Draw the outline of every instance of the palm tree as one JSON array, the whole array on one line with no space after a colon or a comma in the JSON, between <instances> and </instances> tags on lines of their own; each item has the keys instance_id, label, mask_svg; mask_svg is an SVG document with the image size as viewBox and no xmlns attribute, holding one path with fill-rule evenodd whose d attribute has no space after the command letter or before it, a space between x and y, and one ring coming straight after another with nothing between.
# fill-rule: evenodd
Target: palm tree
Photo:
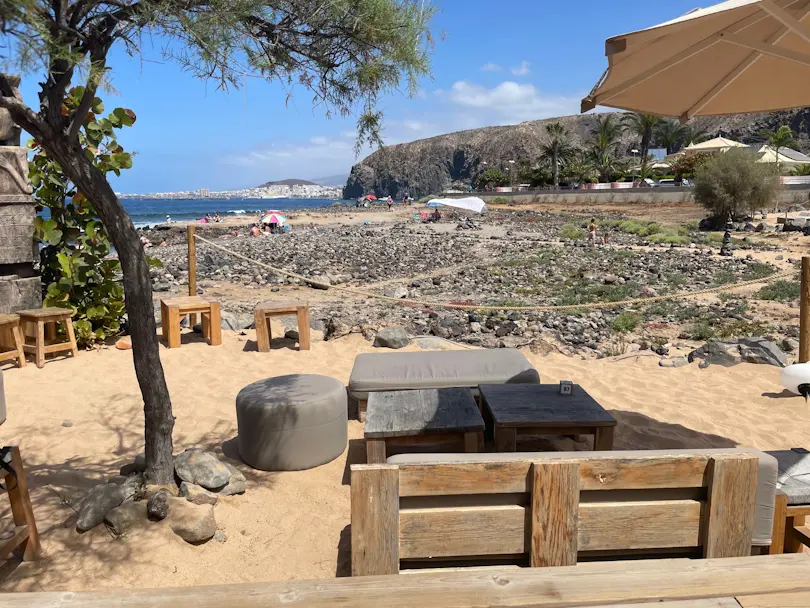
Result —
<instances>
[{"instance_id":1,"label":"palm tree","mask_svg":"<svg viewBox=\"0 0 810 608\"><path fill-rule=\"evenodd\" d=\"M600 182L607 182L623 170L618 157L618 150L623 129L617 114L609 113L596 117L596 122L592 130L592 138L585 156L586 161L597 175Z\"/></svg>"},{"instance_id":2,"label":"palm tree","mask_svg":"<svg viewBox=\"0 0 810 608\"><path fill-rule=\"evenodd\" d=\"M793 133L791 129L788 125L782 125L775 131L762 131L761 134L768 139L770 147L774 148L776 157L775 160L775 167L778 173L779 157L779 152L780 148L792 147L797 145L795 141Z\"/></svg>"},{"instance_id":3,"label":"palm tree","mask_svg":"<svg viewBox=\"0 0 810 608\"><path fill-rule=\"evenodd\" d=\"M804 164L794 168L791 172L791 175L798 176L810 176L810 164Z\"/></svg>"},{"instance_id":4,"label":"palm tree","mask_svg":"<svg viewBox=\"0 0 810 608\"><path fill-rule=\"evenodd\" d=\"M618 119L617 115L612 112L596 117L596 123L592 130L593 144L601 150L605 151L609 150L614 151L618 146L623 130L622 126Z\"/></svg>"},{"instance_id":5,"label":"palm tree","mask_svg":"<svg viewBox=\"0 0 810 608\"><path fill-rule=\"evenodd\" d=\"M655 128L661 123L662 118L654 115L637 112L630 112L623 115L622 120L623 126L633 134L640 138L641 166L641 173L646 176L646 168L648 160L649 150Z\"/></svg>"},{"instance_id":6,"label":"palm tree","mask_svg":"<svg viewBox=\"0 0 810 608\"><path fill-rule=\"evenodd\" d=\"M667 155L672 154L686 138L688 129L675 120L667 119L663 119L657 125L654 133L656 141L659 145L666 148Z\"/></svg>"},{"instance_id":7,"label":"palm tree","mask_svg":"<svg viewBox=\"0 0 810 608\"><path fill-rule=\"evenodd\" d=\"M597 175L599 182L605 183L610 182L625 171L627 165L610 149L602 149L597 145L593 145L587 152L585 157L586 161Z\"/></svg>"},{"instance_id":8,"label":"palm tree","mask_svg":"<svg viewBox=\"0 0 810 608\"><path fill-rule=\"evenodd\" d=\"M595 176L595 172L593 166L588 161L584 154L574 154L564 168L565 174L568 179L579 184L590 183Z\"/></svg>"},{"instance_id":9,"label":"palm tree","mask_svg":"<svg viewBox=\"0 0 810 608\"><path fill-rule=\"evenodd\" d=\"M541 144L540 149L541 156L550 162L552 173L552 181L555 189L559 189L559 180L560 168L566 164L573 156L576 149L571 143L568 129L562 122L555 122L546 125L547 140Z\"/></svg>"},{"instance_id":10,"label":"palm tree","mask_svg":"<svg viewBox=\"0 0 810 608\"><path fill-rule=\"evenodd\" d=\"M709 139L710 135L706 130L699 128L695 123L683 125L684 134L683 137L683 144L686 146L693 144L700 143Z\"/></svg>"}]
</instances>

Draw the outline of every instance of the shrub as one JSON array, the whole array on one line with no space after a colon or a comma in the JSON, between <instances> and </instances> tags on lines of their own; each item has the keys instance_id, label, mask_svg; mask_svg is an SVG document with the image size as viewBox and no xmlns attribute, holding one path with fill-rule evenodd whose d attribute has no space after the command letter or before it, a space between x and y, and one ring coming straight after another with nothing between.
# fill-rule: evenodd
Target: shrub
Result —
<instances>
[{"instance_id":1,"label":"shrub","mask_svg":"<svg viewBox=\"0 0 810 608\"><path fill-rule=\"evenodd\" d=\"M565 224L561 229L560 233L562 238L573 240L580 240L584 238L584 231L572 224Z\"/></svg>"},{"instance_id":2,"label":"shrub","mask_svg":"<svg viewBox=\"0 0 810 608\"><path fill-rule=\"evenodd\" d=\"M768 263L754 262L748 265L743 275L743 280L752 280L760 278L764 278L770 276L776 272L775 268Z\"/></svg>"},{"instance_id":3,"label":"shrub","mask_svg":"<svg viewBox=\"0 0 810 608\"><path fill-rule=\"evenodd\" d=\"M629 333L636 329L641 321L641 317L637 314L625 311L612 320L612 328L619 333Z\"/></svg>"},{"instance_id":4,"label":"shrub","mask_svg":"<svg viewBox=\"0 0 810 608\"><path fill-rule=\"evenodd\" d=\"M758 163L756 154L752 150L744 149L732 149L725 153L715 155L707 160L696 170L694 196L695 201L705 207L713 216L721 218L740 217L771 206L780 187L778 177L774 167L767 163Z\"/></svg>"},{"instance_id":5,"label":"shrub","mask_svg":"<svg viewBox=\"0 0 810 608\"><path fill-rule=\"evenodd\" d=\"M690 339L701 341L709 340L715 338L715 331L712 325L706 322L701 322L694 325L687 333Z\"/></svg>"},{"instance_id":6,"label":"shrub","mask_svg":"<svg viewBox=\"0 0 810 608\"><path fill-rule=\"evenodd\" d=\"M654 244L675 245L685 246L691 242L690 237L671 233L664 233L660 234L654 234L648 238L649 242Z\"/></svg>"},{"instance_id":7,"label":"shrub","mask_svg":"<svg viewBox=\"0 0 810 608\"><path fill-rule=\"evenodd\" d=\"M509 204L510 200L506 197L498 196L491 201L492 204L502 205Z\"/></svg>"},{"instance_id":8,"label":"shrub","mask_svg":"<svg viewBox=\"0 0 810 608\"><path fill-rule=\"evenodd\" d=\"M763 287L753 295L756 299L765 300L771 300L785 302L795 301L799 299L801 286L799 282L795 281L779 280L771 283Z\"/></svg>"}]
</instances>

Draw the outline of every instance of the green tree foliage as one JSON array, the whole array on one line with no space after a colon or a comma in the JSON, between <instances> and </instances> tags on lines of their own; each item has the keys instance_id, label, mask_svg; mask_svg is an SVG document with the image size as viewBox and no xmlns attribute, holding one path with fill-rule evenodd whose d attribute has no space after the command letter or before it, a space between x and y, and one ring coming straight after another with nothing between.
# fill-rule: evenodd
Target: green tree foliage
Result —
<instances>
[{"instance_id":1,"label":"green tree foliage","mask_svg":"<svg viewBox=\"0 0 810 608\"><path fill-rule=\"evenodd\" d=\"M584 155L580 153L574 156L566 165L563 173L566 179L580 184L587 183L592 183L595 178L595 171Z\"/></svg>"},{"instance_id":2,"label":"green tree foliage","mask_svg":"<svg viewBox=\"0 0 810 608\"><path fill-rule=\"evenodd\" d=\"M790 175L797 176L810 176L810 164L804 164L793 168Z\"/></svg>"},{"instance_id":3,"label":"green tree foliage","mask_svg":"<svg viewBox=\"0 0 810 608\"><path fill-rule=\"evenodd\" d=\"M484 190L493 187L503 186L509 183L510 179L503 171L496 167L489 167L476 178L476 188Z\"/></svg>"},{"instance_id":4,"label":"green tree foliage","mask_svg":"<svg viewBox=\"0 0 810 608\"><path fill-rule=\"evenodd\" d=\"M757 155L749 149L732 148L728 152L713 155L696 170L694 196L696 202L704 206L713 216L722 220L729 218L740 218L757 210L770 207L773 203L780 187L778 178L773 166L757 162Z\"/></svg>"},{"instance_id":5,"label":"green tree foliage","mask_svg":"<svg viewBox=\"0 0 810 608\"><path fill-rule=\"evenodd\" d=\"M674 162L671 168L675 175L680 180L693 178L698 168L704 164L707 160L711 158L711 154L705 153L698 153L681 156Z\"/></svg>"},{"instance_id":6,"label":"green tree foliage","mask_svg":"<svg viewBox=\"0 0 810 608\"><path fill-rule=\"evenodd\" d=\"M778 172L779 153L780 149L784 148L795 147L797 146L792 129L787 125L782 125L775 131L762 131L761 135L767 138L769 145L774 149L776 158L775 162Z\"/></svg>"},{"instance_id":7,"label":"green tree foliage","mask_svg":"<svg viewBox=\"0 0 810 608\"><path fill-rule=\"evenodd\" d=\"M647 177L646 167L647 167L650 145L655 131L663 118L654 115L637 112L628 112L622 116L622 122L627 130L640 140L641 172L642 178Z\"/></svg>"},{"instance_id":8,"label":"green tree foliage","mask_svg":"<svg viewBox=\"0 0 810 608\"><path fill-rule=\"evenodd\" d=\"M560 171L572 158L576 154L576 149L572 143L568 129L562 122L554 122L545 125L546 135L546 139L540 144L540 154L542 159L550 165L552 174L552 184L555 189L559 188L560 178Z\"/></svg>"},{"instance_id":9,"label":"green tree foliage","mask_svg":"<svg viewBox=\"0 0 810 608\"><path fill-rule=\"evenodd\" d=\"M91 201L84 195L37 141L31 140L29 146L33 153L29 166L29 175L37 202L49 211L50 218L36 217L35 237L42 245L40 252L44 305L73 309L72 319L79 343L89 344L119 332L125 312L123 287L120 280L120 262L110 255L110 241L106 230L97 215ZM121 170L132 168L132 158L117 141L116 130L135 124L135 114L129 109L117 108L105 117L102 99L95 97L78 134L85 155L102 172L120 174ZM74 112L84 94L84 87L77 87L68 91L62 112Z\"/></svg>"},{"instance_id":10,"label":"green tree foliage","mask_svg":"<svg viewBox=\"0 0 810 608\"><path fill-rule=\"evenodd\" d=\"M677 121L670 119L663 119L656 125L654 133L655 140L659 146L666 148L667 155L671 154L679 149L680 146L683 142L686 135L686 128Z\"/></svg>"},{"instance_id":11,"label":"green tree foliage","mask_svg":"<svg viewBox=\"0 0 810 608\"><path fill-rule=\"evenodd\" d=\"M619 146L623 130L622 124L615 114L610 113L598 117L593 129L590 144L585 154L585 160L592 168L600 182L610 182L624 175L627 163L619 155Z\"/></svg>"}]
</instances>

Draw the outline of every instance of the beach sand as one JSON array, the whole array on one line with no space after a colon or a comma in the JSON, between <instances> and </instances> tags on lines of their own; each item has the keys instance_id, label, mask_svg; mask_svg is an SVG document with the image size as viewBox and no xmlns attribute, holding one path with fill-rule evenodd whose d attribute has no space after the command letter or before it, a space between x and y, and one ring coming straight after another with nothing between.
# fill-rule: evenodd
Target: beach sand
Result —
<instances>
[{"instance_id":1,"label":"beach sand","mask_svg":"<svg viewBox=\"0 0 810 608\"><path fill-rule=\"evenodd\" d=\"M24 370L4 366L9 419L0 429L0 444L20 444L27 469L44 555L40 562L20 564L0 585L2 591L42 591L183 586L327 577L349 574L349 504L348 465L365 461L361 424L349 421L350 447L336 461L309 471L281 473L255 472L239 461L233 440L236 434L234 403L237 392L248 383L270 376L302 372L325 374L347 383L356 354L376 350L359 335L314 344L311 351L299 352L287 341L277 341L271 353L256 353L251 330L245 337L225 331L222 347L209 347L194 334L185 334L182 349L160 349L177 419L174 434L175 452L193 446L224 453L248 476L247 494L221 498L216 510L217 521L228 540L194 547L173 534L164 523L148 523L125 538L113 538L103 525L81 536L74 530L75 511L88 488L111 477L142 450L143 413L130 352L109 348L51 361L41 370L30 364ZM695 364L677 369L660 369L655 356L632 357L622 360L582 360L554 354L544 357L525 351L546 383L567 379L581 384L618 419L615 449L693 448L742 446L769 449L806 445L810 429L810 409L801 397L785 397L778 384L778 368L745 364L728 369L714 366L702 371ZM3 502L0 521L7 522L9 513ZM571 447L571 440L561 440L559 447ZM577 449L590 449L583 441Z\"/></svg>"}]
</instances>

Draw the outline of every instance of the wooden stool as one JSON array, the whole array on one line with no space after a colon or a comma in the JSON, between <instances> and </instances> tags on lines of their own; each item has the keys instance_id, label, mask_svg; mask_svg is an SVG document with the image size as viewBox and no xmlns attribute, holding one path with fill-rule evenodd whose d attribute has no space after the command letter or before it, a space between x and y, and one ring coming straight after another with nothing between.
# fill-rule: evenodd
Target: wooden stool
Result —
<instances>
[{"instance_id":1,"label":"wooden stool","mask_svg":"<svg viewBox=\"0 0 810 608\"><path fill-rule=\"evenodd\" d=\"M30 561L38 559L40 554L40 543L27 485L27 481L19 449L19 447L0 448L0 457L3 461L14 473L9 472L6 468L0 467L0 478L9 498L14 525L14 535L4 543L0 543L0 564L15 549L19 548L23 561Z\"/></svg>"},{"instance_id":2,"label":"wooden stool","mask_svg":"<svg viewBox=\"0 0 810 608\"><path fill-rule=\"evenodd\" d=\"M268 301L259 303L256 307L254 314L258 348L259 352L270 352L272 336L270 319L275 317L296 315L299 335L299 350L310 350L310 328L308 302L284 301L278 302Z\"/></svg>"},{"instance_id":3,"label":"wooden stool","mask_svg":"<svg viewBox=\"0 0 810 608\"><path fill-rule=\"evenodd\" d=\"M222 344L221 323L221 308L218 302L204 299L198 296L186 296L161 300L162 337L168 348L176 348L181 346L180 329L180 320L188 314L197 313L201 314L202 320L202 334L208 341L211 346L217 346Z\"/></svg>"},{"instance_id":4,"label":"wooden stool","mask_svg":"<svg viewBox=\"0 0 810 608\"><path fill-rule=\"evenodd\" d=\"M20 328L20 317L15 314L0 314L0 362L11 360L16 360L19 367L24 367L26 363L23 347L24 343L24 338Z\"/></svg>"},{"instance_id":5,"label":"wooden stool","mask_svg":"<svg viewBox=\"0 0 810 608\"><path fill-rule=\"evenodd\" d=\"M24 336L30 335L29 329L33 329L33 344L23 343L23 352L35 355L36 364L38 368L43 368L46 354L68 351L75 357L78 353L74 330L71 319L72 311L68 309L55 307L46 307L46 308L17 311L22 325L22 332ZM57 330L57 323L63 323L67 340L62 342L56 342ZM29 328L29 323L33 327Z\"/></svg>"}]
</instances>

